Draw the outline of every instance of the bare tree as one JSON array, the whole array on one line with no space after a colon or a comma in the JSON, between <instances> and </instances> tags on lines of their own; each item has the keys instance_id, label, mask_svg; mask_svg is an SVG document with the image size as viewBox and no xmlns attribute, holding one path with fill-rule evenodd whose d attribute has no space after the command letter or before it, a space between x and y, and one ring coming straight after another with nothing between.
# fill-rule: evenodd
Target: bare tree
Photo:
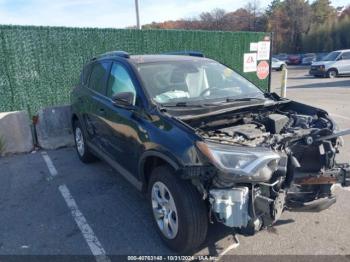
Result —
<instances>
[{"instance_id":1,"label":"bare tree","mask_svg":"<svg viewBox=\"0 0 350 262\"><path fill-rule=\"evenodd\" d=\"M253 0L249 1L245 8L249 14L247 18L248 18L249 26L249 31L257 31L257 18L261 16L260 5L260 1L258 0Z\"/></svg>"},{"instance_id":2,"label":"bare tree","mask_svg":"<svg viewBox=\"0 0 350 262\"><path fill-rule=\"evenodd\" d=\"M223 30L223 28L225 23L225 19L226 11L222 9L217 8L209 12L204 12L199 15L201 22L203 23L204 29L217 30Z\"/></svg>"},{"instance_id":3,"label":"bare tree","mask_svg":"<svg viewBox=\"0 0 350 262\"><path fill-rule=\"evenodd\" d=\"M250 15L246 9L242 8L239 9L233 12L227 13L225 16L225 23L224 30L231 31L248 31L250 30L250 26L249 15Z\"/></svg>"}]
</instances>

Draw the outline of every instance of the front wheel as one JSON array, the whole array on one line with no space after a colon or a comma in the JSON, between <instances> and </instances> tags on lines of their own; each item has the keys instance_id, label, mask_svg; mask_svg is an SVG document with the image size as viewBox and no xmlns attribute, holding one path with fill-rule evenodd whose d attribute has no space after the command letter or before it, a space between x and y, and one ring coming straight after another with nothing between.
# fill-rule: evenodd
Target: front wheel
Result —
<instances>
[{"instance_id":1,"label":"front wheel","mask_svg":"<svg viewBox=\"0 0 350 262\"><path fill-rule=\"evenodd\" d=\"M334 69L330 69L329 71L328 69L327 76L327 77L332 79L336 77L337 77L338 72Z\"/></svg>"},{"instance_id":2,"label":"front wheel","mask_svg":"<svg viewBox=\"0 0 350 262\"><path fill-rule=\"evenodd\" d=\"M183 180L175 176L174 172L168 166L161 166L154 169L152 172L148 188L148 198L150 202L154 219L154 223L157 230L162 239L168 247L177 252L182 253L190 252L199 246L206 239L208 224L208 215L205 203L201 198L199 193L190 181Z\"/></svg>"}]
</instances>

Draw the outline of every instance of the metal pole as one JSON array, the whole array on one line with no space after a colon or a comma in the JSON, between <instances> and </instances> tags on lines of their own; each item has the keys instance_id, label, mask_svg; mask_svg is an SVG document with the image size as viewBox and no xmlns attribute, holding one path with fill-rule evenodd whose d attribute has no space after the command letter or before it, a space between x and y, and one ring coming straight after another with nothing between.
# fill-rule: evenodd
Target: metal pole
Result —
<instances>
[{"instance_id":1,"label":"metal pole","mask_svg":"<svg viewBox=\"0 0 350 262\"><path fill-rule=\"evenodd\" d=\"M135 0L135 5L136 15L137 29L141 29L140 21L139 12L139 1L137 0Z\"/></svg>"},{"instance_id":2,"label":"metal pole","mask_svg":"<svg viewBox=\"0 0 350 262\"><path fill-rule=\"evenodd\" d=\"M273 46L273 42L274 34L272 31L270 34L270 46L269 63L269 70L268 87L268 92L271 92L271 86L272 70L272 60Z\"/></svg>"},{"instance_id":3,"label":"metal pole","mask_svg":"<svg viewBox=\"0 0 350 262\"><path fill-rule=\"evenodd\" d=\"M288 71L286 67L283 67L282 73L281 76L282 80L281 78L281 97L286 98L287 94L287 83L288 75Z\"/></svg>"}]
</instances>

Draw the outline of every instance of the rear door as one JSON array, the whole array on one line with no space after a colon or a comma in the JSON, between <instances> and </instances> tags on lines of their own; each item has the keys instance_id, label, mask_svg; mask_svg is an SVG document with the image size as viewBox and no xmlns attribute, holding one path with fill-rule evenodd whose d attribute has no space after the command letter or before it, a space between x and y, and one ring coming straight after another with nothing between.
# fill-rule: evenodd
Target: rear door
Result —
<instances>
[{"instance_id":1,"label":"rear door","mask_svg":"<svg viewBox=\"0 0 350 262\"><path fill-rule=\"evenodd\" d=\"M106 87L108 76L110 70L111 62L107 61L97 61L91 65L91 72L88 85L87 92L86 100L84 101L85 109L85 114L83 117L88 137L88 141L89 140L99 148L102 149L103 145L101 137L101 132L103 129L103 119L105 115L104 107L103 105L106 101Z\"/></svg>"}]
</instances>

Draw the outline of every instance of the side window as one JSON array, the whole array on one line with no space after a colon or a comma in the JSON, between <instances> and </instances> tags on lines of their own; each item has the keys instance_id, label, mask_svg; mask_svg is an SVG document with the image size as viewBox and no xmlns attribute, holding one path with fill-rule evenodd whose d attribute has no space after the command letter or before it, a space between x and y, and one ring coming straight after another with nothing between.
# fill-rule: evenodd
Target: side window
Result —
<instances>
[{"instance_id":1,"label":"side window","mask_svg":"<svg viewBox=\"0 0 350 262\"><path fill-rule=\"evenodd\" d=\"M110 63L108 62L98 62L94 64L93 63L92 70L89 82L89 88L104 95L105 95L105 90L107 77L108 75L109 67Z\"/></svg>"},{"instance_id":2,"label":"side window","mask_svg":"<svg viewBox=\"0 0 350 262\"><path fill-rule=\"evenodd\" d=\"M344 54L343 52L342 59L343 60L350 60L350 52L345 52Z\"/></svg>"},{"instance_id":3,"label":"side window","mask_svg":"<svg viewBox=\"0 0 350 262\"><path fill-rule=\"evenodd\" d=\"M135 104L136 96L136 90L129 74L125 68L121 65L116 63L113 63L108 83L107 96L111 98L118 93L126 92L130 92L134 93L134 103L132 104Z\"/></svg>"}]
</instances>

